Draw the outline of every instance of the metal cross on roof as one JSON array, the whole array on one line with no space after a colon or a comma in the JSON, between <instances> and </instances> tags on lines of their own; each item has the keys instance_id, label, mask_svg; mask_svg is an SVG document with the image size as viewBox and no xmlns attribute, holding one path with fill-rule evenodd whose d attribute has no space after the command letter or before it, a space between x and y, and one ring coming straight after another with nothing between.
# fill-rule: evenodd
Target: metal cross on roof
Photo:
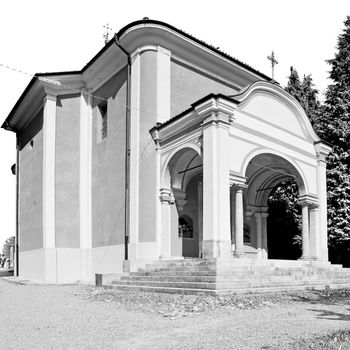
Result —
<instances>
[{"instance_id":1,"label":"metal cross on roof","mask_svg":"<svg viewBox=\"0 0 350 350\"><path fill-rule=\"evenodd\" d=\"M267 56L267 59L271 61L272 73L272 80L274 80L274 68L277 63L278 65L278 62L275 57L274 52L273 50L270 56Z\"/></svg>"}]
</instances>

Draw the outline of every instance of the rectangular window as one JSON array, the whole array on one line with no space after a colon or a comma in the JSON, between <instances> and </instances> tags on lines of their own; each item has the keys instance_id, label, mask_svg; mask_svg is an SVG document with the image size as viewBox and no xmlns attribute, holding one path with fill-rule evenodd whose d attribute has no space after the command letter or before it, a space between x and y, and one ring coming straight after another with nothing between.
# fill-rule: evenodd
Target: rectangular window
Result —
<instances>
[{"instance_id":1,"label":"rectangular window","mask_svg":"<svg viewBox=\"0 0 350 350\"><path fill-rule=\"evenodd\" d=\"M108 123L108 118L107 101L102 101L98 106L97 126L97 142L99 143L104 139L107 137Z\"/></svg>"}]
</instances>

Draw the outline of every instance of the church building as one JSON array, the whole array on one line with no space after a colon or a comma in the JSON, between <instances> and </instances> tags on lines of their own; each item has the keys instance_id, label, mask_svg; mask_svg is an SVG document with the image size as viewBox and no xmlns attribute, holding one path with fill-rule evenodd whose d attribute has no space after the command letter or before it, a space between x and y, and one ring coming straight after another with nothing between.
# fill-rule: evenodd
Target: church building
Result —
<instances>
[{"instance_id":1,"label":"church building","mask_svg":"<svg viewBox=\"0 0 350 350\"><path fill-rule=\"evenodd\" d=\"M125 25L80 71L41 73L35 75L2 125L5 129L17 133L17 219L18 269L19 277L50 282L93 282L96 274L108 274L134 270L153 262L194 258L213 261L266 261L273 258L269 253L268 216L268 199L272 190L283 181L292 179L297 183L302 216L302 252L298 260L328 263L327 232L326 157L331 148L317 136L300 104L272 79L214 47L166 23L145 19Z\"/></svg>"}]
</instances>

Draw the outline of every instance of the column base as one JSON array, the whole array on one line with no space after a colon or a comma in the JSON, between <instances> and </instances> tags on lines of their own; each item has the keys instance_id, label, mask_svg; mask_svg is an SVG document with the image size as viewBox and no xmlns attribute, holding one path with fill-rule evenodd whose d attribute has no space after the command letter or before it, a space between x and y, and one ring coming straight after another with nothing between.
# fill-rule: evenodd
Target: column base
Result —
<instances>
[{"instance_id":1,"label":"column base","mask_svg":"<svg viewBox=\"0 0 350 350\"><path fill-rule=\"evenodd\" d=\"M236 258L244 258L246 254L243 252L238 251L234 251L233 256Z\"/></svg>"},{"instance_id":2,"label":"column base","mask_svg":"<svg viewBox=\"0 0 350 350\"><path fill-rule=\"evenodd\" d=\"M230 259L231 257L231 243L232 242L228 241L207 240L202 242L202 257L205 258L211 258Z\"/></svg>"},{"instance_id":3,"label":"column base","mask_svg":"<svg viewBox=\"0 0 350 350\"><path fill-rule=\"evenodd\" d=\"M313 259L309 256L302 256L297 260L308 260L306 261L311 260Z\"/></svg>"}]
</instances>

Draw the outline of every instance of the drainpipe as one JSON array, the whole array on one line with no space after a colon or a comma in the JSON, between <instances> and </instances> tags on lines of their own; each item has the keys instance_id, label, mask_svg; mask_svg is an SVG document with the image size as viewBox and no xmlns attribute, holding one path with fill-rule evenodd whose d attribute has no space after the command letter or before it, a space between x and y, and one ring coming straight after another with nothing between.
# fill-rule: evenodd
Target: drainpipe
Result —
<instances>
[{"instance_id":1,"label":"drainpipe","mask_svg":"<svg viewBox=\"0 0 350 350\"><path fill-rule=\"evenodd\" d=\"M131 57L129 53L120 43L116 34L113 39L115 43L127 57L128 72L127 73L127 85L126 108L125 131L126 146L125 157L125 221L124 247L124 259L127 260L129 259L128 254L128 248L130 229L129 225L130 205L129 185L130 171L130 122L129 124L130 118L131 84Z\"/></svg>"},{"instance_id":2,"label":"drainpipe","mask_svg":"<svg viewBox=\"0 0 350 350\"><path fill-rule=\"evenodd\" d=\"M18 133L16 133L16 168L15 172L16 178L16 222L15 243L15 254L16 260L15 258L16 274L17 278L19 275L19 246L18 242L19 234L19 146Z\"/></svg>"}]
</instances>

